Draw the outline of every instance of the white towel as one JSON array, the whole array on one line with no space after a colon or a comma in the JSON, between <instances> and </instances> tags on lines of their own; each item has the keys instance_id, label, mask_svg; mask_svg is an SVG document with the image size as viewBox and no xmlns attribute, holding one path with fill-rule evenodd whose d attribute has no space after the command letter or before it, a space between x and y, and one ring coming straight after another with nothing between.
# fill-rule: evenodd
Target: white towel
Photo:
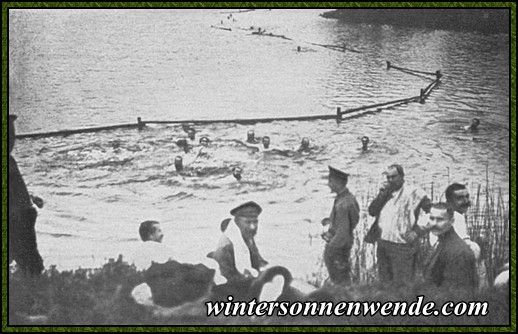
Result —
<instances>
[{"instance_id":1,"label":"white towel","mask_svg":"<svg viewBox=\"0 0 518 334\"><path fill-rule=\"evenodd\" d=\"M250 251L247 246L243 238L240 230L238 226L232 220L229 224L225 232L224 233L229 239L232 243L234 248L234 254L236 267L239 272L243 274L247 271L255 277L259 276L258 275L258 271L251 267L251 262Z\"/></svg>"}]
</instances>

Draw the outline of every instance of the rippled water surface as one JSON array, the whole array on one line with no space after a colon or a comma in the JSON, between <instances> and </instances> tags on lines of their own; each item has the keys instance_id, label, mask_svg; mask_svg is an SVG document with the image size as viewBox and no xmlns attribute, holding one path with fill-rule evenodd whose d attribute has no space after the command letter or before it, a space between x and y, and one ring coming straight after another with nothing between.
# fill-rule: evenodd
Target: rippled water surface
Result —
<instances>
[{"instance_id":1,"label":"rippled water surface","mask_svg":"<svg viewBox=\"0 0 518 334\"><path fill-rule=\"evenodd\" d=\"M350 24L320 17L321 10L259 10L229 15L227 10L11 10L9 18L9 112L18 114L17 133L29 133L136 122L137 116L145 120L228 119L335 114L337 106L343 109L417 95L431 80L385 68L387 59L396 65L431 72L441 70L444 76L425 104L413 103L337 123L330 120L263 123L254 125L220 124L196 126L197 136L209 135L212 145L186 169L202 171L196 176L178 176L172 163L177 154L189 159L175 144L175 140L186 135L180 126L149 126L142 131L122 130L39 139L18 140L14 153L30 190L46 200L37 222L39 246L46 265L57 264L59 268L91 267L123 252L129 259L138 249L138 225L146 219L161 220L167 241L178 259L196 261L217 243L219 222L228 216L228 210L244 201L255 200L263 206L259 235L264 255L272 263L285 264L300 278L312 273L323 248L320 240L308 236L319 229L319 221L331 211L333 198L326 184L327 165L334 165L350 173L349 187L365 210L366 199L375 191L384 167L396 161L405 167L407 181L440 192L452 181L466 182L471 186L486 182L486 170L491 185L509 191L509 36L433 30ZM290 153L286 156L248 150L234 140L243 140L251 128L259 136L270 135L273 146L295 150L304 136L310 137L314 148L309 155ZM478 133L466 133L462 128L475 116L482 120ZM244 171L241 184L228 177L232 166L241 166ZM250 34L252 25L291 39ZM368 152L361 152L359 138L364 135L371 137L372 145ZM358 52L341 52L316 45L343 45Z\"/></svg>"}]
</instances>

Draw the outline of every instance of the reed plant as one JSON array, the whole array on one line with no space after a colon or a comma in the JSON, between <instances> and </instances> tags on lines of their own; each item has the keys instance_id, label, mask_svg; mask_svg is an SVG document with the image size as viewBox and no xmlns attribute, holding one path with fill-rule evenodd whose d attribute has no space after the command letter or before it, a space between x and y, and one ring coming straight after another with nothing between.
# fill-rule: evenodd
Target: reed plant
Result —
<instances>
[{"instance_id":1,"label":"reed plant","mask_svg":"<svg viewBox=\"0 0 518 334\"><path fill-rule=\"evenodd\" d=\"M486 177L485 184L473 183L468 187L471 197L472 205L467 214L467 220L468 232L472 241L476 242L481 247L481 258L478 265L484 266L486 273L485 282L480 283L482 287L490 285L504 264L509 261L510 255L509 196L504 195L502 188L496 186ZM354 243L351 253L351 278L353 284L368 284L377 280L376 257L375 245L365 243L364 238L375 219L368 215L368 207L377 193L377 188L373 188L371 183L371 187L364 192L359 192L355 194L361 208L360 220L354 231ZM322 286L327 277L327 270L323 262L323 257L320 257L316 265L316 271L307 276L307 281L311 284L318 287ZM421 185L433 202L445 201L444 194L447 184L438 184L433 182ZM420 245L418 255L418 276L423 271L422 265L432 252L427 236L420 240Z\"/></svg>"}]
</instances>

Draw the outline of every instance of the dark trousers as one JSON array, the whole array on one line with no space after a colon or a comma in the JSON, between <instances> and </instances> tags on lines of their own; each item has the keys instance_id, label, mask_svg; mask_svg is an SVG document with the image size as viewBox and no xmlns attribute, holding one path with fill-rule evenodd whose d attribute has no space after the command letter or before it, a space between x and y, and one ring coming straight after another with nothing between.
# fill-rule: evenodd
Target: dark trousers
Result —
<instances>
[{"instance_id":1,"label":"dark trousers","mask_svg":"<svg viewBox=\"0 0 518 334\"><path fill-rule=\"evenodd\" d=\"M350 255L351 247L331 247L327 244L324 251L324 261L328 271L329 277L333 283L337 284L346 283L350 283L350 273L351 269L350 262Z\"/></svg>"},{"instance_id":2,"label":"dark trousers","mask_svg":"<svg viewBox=\"0 0 518 334\"><path fill-rule=\"evenodd\" d=\"M417 254L417 247L413 245L396 243L383 240L379 240L377 247L377 261L379 278L381 282L388 283L402 284L409 285L413 283L415 278L415 273Z\"/></svg>"},{"instance_id":3,"label":"dark trousers","mask_svg":"<svg viewBox=\"0 0 518 334\"><path fill-rule=\"evenodd\" d=\"M35 225L37 214L36 208L28 208L22 211L9 213L9 263L15 260L22 272L37 275L41 273L44 270L43 261L38 251L37 247Z\"/></svg>"}]
</instances>

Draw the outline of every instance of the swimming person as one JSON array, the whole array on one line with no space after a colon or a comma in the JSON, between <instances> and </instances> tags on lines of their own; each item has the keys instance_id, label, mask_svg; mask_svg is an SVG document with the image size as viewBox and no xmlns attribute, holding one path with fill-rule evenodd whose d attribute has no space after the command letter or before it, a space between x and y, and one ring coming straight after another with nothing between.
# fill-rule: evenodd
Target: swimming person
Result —
<instances>
[{"instance_id":1,"label":"swimming person","mask_svg":"<svg viewBox=\"0 0 518 334\"><path fill-rule=\"evenodd\" d=\"M473 118L469 126L465 126L464 129L465 131L469 131L474 132L478 131L478 128L480 124L480 120L477 118Z\"/></svg>"},{"instance_id":2,"label":"swimming person","mask_svg":"<svg viewBox=\"0 0 518 334\"><path fill-rule=\"evenodd\" d=\"M256 138L255 139L255 134L254 130L249 130L247 133L247 138L246 142L252 144L259 144L260 141Z\"/></svg>"},{"instance_id":3,"label":"swimming person","mask_svg":"<svg viewBox=\"0 0 518 334\"><path fill-rule=\"evenodd\" d=\"M183 169L183 158L180 156L176 156L174 160L174 165L177 172L180 173Z\"/></svg>"},{"instance_id":4,"label":"swimming person","mask_svg":"<svg viewBox=\"0 0 518 334\"><path fill-rule=\"evenodd\" d=\"M188 138L192 141L196 140L195 139L195 133L196 133L195 129L191 127L187 131Z\"/></svg>"},{"instance_id":5,"label":"swimming person","mask_svg":"<svg viewBox=\"0 0 518 334\"><path fill-rule=\"evenodd\" d=\"M204 137L201 137L199 141L200 145L201 145L205 147L207 147L209 145L210 141L208 137L206 136L202 136Z\"/></svg>"},{"instance_id":6,"label":"swimming person","mask_svg":"<svg viewBox=\"0 0 518 334\"><path fill-rule=\"evenodd\" d=\"M368 150L368 146L370 141L368 136L364 136L361 138L362 146L362 151L366 151Z\"/></svg>"}]
</instances>

